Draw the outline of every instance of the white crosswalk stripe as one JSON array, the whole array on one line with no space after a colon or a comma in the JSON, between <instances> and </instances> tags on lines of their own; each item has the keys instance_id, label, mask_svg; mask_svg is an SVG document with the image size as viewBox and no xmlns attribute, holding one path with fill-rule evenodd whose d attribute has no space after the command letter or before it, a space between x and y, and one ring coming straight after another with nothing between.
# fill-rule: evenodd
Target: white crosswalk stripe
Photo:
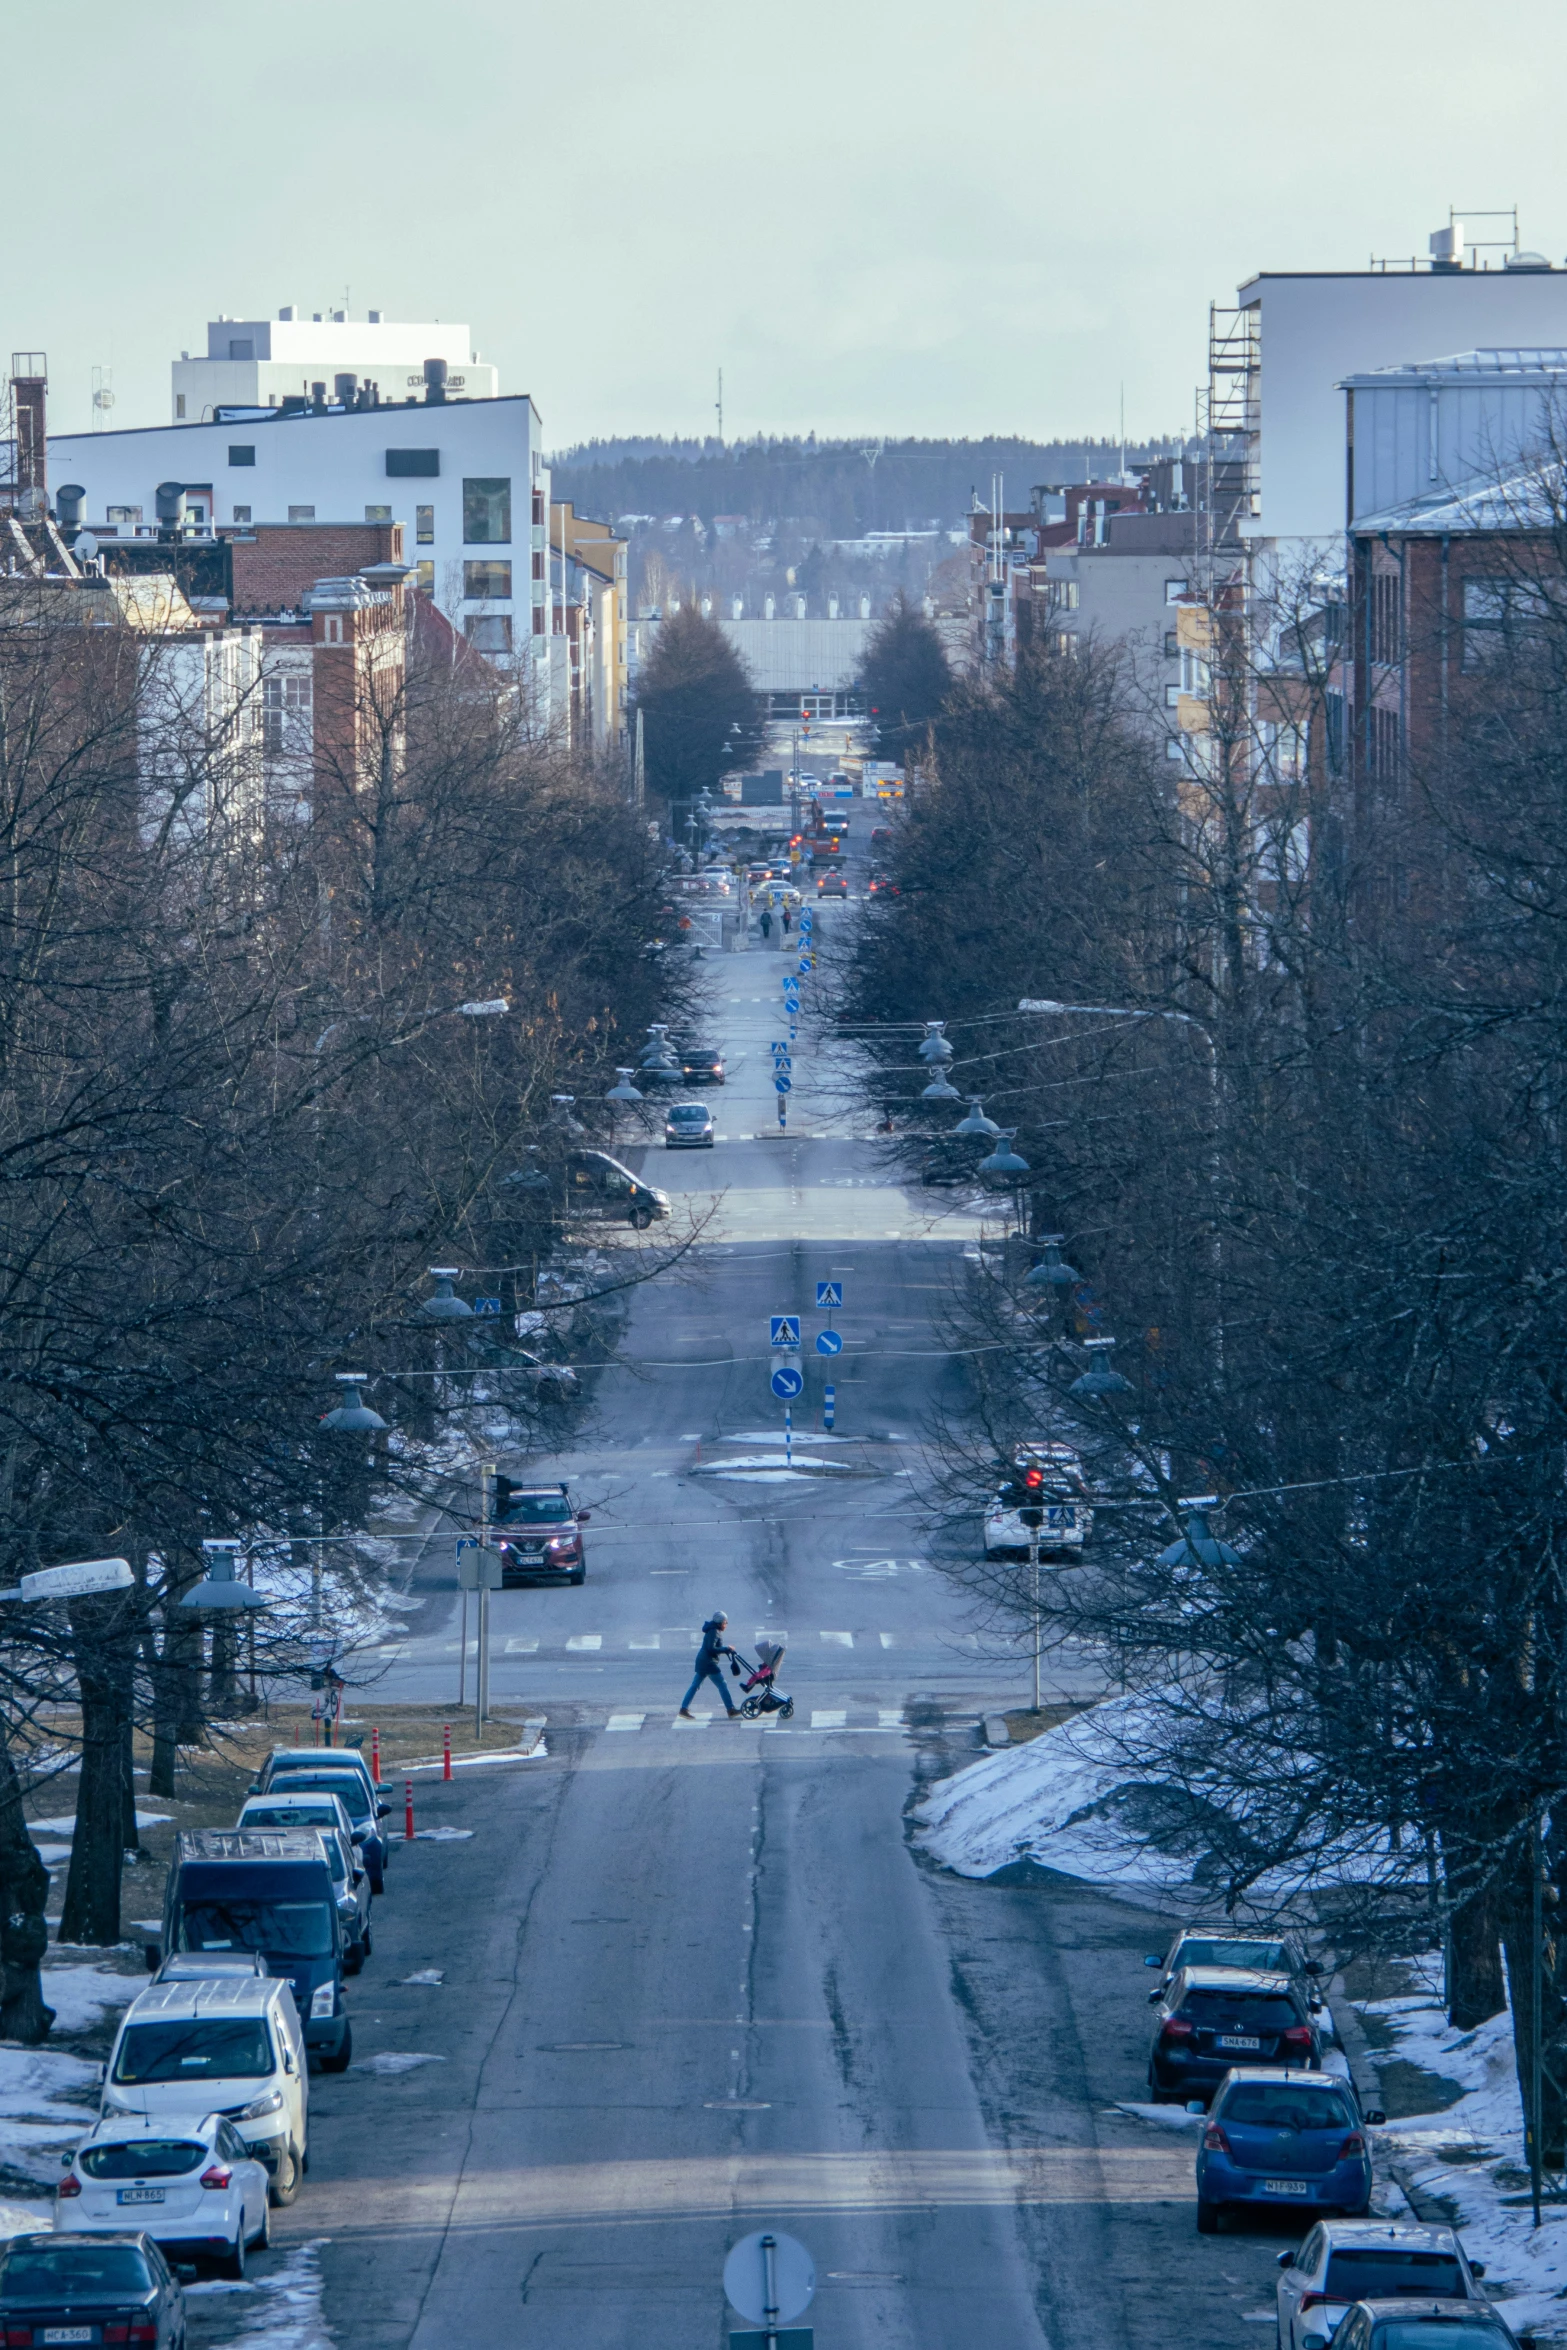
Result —
<instances>
[{"instance_id":1,"label":"white crosswalk stripe","mask_svg":"<svg viewBox=\"0 0 1567 2350\"><path fill-rule=\"evenodd\" d=\"M579 1634L568 1637L565 1645L568 1652L597 1651L603 1647L603 1637L597 1634Z\"/></svg>"},{"instance_id":2,"label":"white crosswalk stripe","mask_svg":"<svg viewBox=\"0 0 1567 2350\"><path fill-rule=\"evenodd\" d=\"M639 1732L646 1717L642 1712L626 1712L611 1715L605 1725L607 1732Z\"/></svg>"},{"instance_id":3,"label":"white crosswalk stripe","mask_svg":"<svg viewBox=\"0 0 1567 2350\"><path fill-rule=\"evenodd\" d=\"M834 1644L849 1648L854 1647L854 1636L851 1631L823 1630L819 1632L819 1639L825 1643Z\"/></svg>"}]
</instances>

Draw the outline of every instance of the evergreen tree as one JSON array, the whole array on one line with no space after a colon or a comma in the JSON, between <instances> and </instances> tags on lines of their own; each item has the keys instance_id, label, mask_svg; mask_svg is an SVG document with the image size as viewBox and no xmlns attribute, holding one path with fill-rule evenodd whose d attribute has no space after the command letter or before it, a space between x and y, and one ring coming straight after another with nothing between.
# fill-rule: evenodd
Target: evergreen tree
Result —
<instances>
[{"instance_id":1,"label":"evergreen tree","mask_svg":"<svg viewBox=\"0 0 1567 2350\"><path fill-rule=\"evenodd\" d=\"M703 789L715 790L723 773L753 763L762 740L762 710L745 666L717 622L685 603L659 625L651 653L639 676L635 704L644 716L647 783L654 792L673 803L689 802Z\"/></svg>"},{"instance_id":2,"label":"evergreen tree","mask_svg":"<svg viewBox=\"0 0 1567 2350\"><path fill-rule=\"evenodd\" d=\"M929 723L940 714L954 682L942 641L929 619L900 594L874 629L865 649L860 682L875 721L878 756L901 761L922 739Z\"/></svg>"}]
</instances>

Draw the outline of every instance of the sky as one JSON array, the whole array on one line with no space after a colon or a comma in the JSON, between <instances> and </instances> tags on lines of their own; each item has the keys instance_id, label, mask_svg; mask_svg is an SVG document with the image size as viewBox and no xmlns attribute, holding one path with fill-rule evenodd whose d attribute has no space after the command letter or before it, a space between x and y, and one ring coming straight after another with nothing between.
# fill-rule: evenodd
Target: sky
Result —
<instances>
[{"instance_id":1,"label":"sky","mask_svg":"<svg viewBox=\"0 0 1567 2350\"><path fill-rule=\"evenodd\" d=\"M767 9L737 1L377 0L373 8L316 0L52 0L12 18L7 35L7 235L0 256L0 348L46 351L54 429L87 427L93 366L112 368L116 425L167 422L170 360L204 348L207 319L330 309L465 321L507 391L531 391L556 450L598 435L712 432L722 367L725 433L1114 435L1146 436L1190 427L1209 310L1256 269L1362 268L1372 256L1422 254L1450 207L1519 207L1523 244L1567 257L1567 200L1558 115L1567 57L1567 13L1558 0L1514 0L1502 21L1442 0L1242 0L1220 13L1138 0L791 0Z\"/></svg>"}]
</instances>

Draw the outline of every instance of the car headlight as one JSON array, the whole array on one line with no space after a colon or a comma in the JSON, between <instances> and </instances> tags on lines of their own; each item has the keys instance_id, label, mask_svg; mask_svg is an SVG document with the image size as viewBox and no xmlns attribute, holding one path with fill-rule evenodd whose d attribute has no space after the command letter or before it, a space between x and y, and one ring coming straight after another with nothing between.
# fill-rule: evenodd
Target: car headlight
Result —
<instances>
[{"instance_id":1,"label":"car headlight","mask_svg":"<svg viewBox=\"0 0 1567 2350\"><path fill-rule=\"evenodd\" d=\"M236 2118L240 2120L258 2119L283 2110L284 2100L281 2090L275 2088L255 2099L240 2109Z\"/></svg>"},{"instance_id":2,"label":"car headlight","mask_svg":"<svg viewBox=\"0 0 1567 2350\"><path fill-rule=\"evenodd\" d=\"M312 1995L310 2013L312 2020L333 2015L336 1990L336 1982L329 1980L318 1987Z\"/></svg>"}]
</instances>

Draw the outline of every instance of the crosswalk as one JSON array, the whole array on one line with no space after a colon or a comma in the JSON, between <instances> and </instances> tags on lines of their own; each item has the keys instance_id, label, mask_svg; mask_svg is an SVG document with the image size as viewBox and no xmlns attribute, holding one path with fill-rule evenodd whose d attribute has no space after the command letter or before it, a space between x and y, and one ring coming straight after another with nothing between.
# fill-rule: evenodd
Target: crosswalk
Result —
<instances>
[{"instance_id":1,"label":"crosswalk","mask_svg":"<svg viewBox=\"0 0 1567 2350\"><path fill-rule=\"evenodd\" d=\"M702 1637L698 1628L677 1627L619 1633L581 1632L551 1639L541 1635L512 1635L499 1642L496 1652L502 1656L561 1656L577 1654L650 1652L677 1653L694 1648ZM796 1640L825 1649L888 1651L911 1644L909 1635L873 1628L826 1628L796 1636L786 1629L763 1626L754 1631L751 1644L764 1641L787 1647ZM419 1655L458 1655L460 1641L383 1641L374 1652L385 1659L406 1659Z\"/></svg>"},{"instance_id":2,"label":"crosswalk","mask_svg":"<svg viewBox=\"0 0 1567 2350\"><path fill-rule=\"evenodd\" d=\"M813 1708L808 1715L798 1709L793 1719L784 1723L775 1716L762 1717L747 1726L782 1735L799 1733L904 1734L909 1726L900 1707L856 1708ZM604 1735L635 1735L646 1730L671 1730L681 1737L723 1721L723 1715L716 1710L696 1714L688 1721L677 1715L636 1710L612 1711L602 1725Z\"/></svg>"}]
</instances>

